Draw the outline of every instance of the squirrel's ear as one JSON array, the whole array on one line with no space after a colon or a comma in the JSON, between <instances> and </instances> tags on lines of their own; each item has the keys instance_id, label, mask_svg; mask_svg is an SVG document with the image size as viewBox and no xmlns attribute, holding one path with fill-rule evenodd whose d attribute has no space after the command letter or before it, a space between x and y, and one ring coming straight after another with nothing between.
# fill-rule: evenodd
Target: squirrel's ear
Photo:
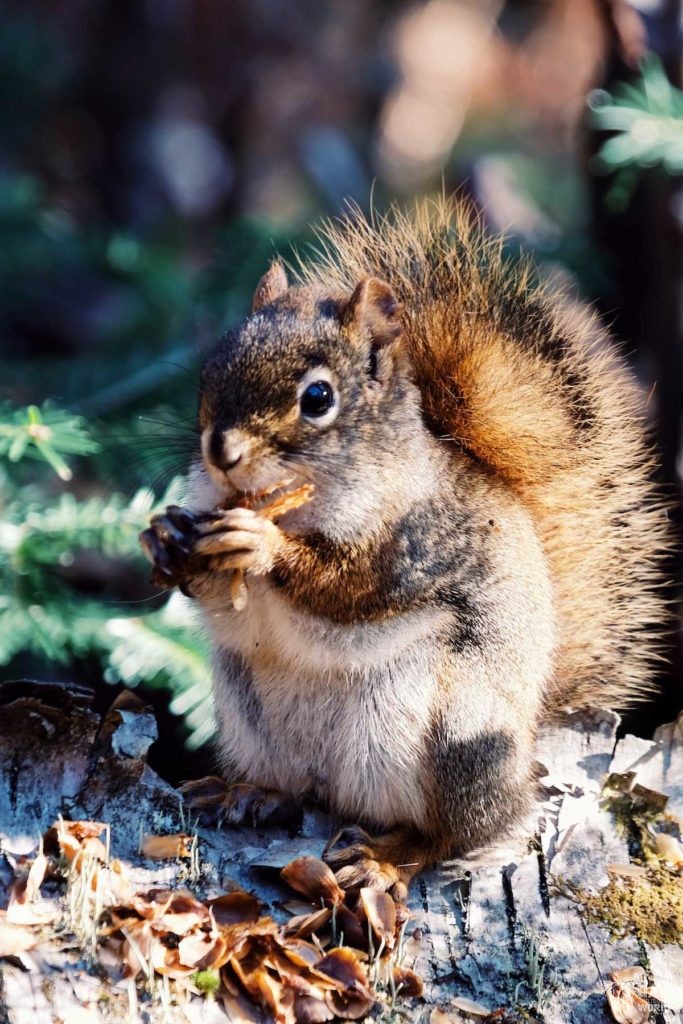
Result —
<instances>
[{"instance_id":1,"label":"squirrel's ear","mask_svg":"<svg viewBox=\"0 0 683 1024\"><path fill-rule=\"evenodd\" d=\"M341 313L341 322L345 327L369 333L373 349L380 349L398 340L402 331L400 320L403 307L396 298L390 286L377 278L369 277L360 281Z\"/></svg>"},{"instance_id":2,"label":"squirrel's ear","mask_svg":"<svg viewBox=\"0 0 683 1024\"><path fill-rule=\"evenodd\" d=\"M265 306L273 302L288 290L288 283L286 273L280 261L274 261L267 272L263 275L256 288L252 301L252 313Z\"/></svg>"}]
</instances>

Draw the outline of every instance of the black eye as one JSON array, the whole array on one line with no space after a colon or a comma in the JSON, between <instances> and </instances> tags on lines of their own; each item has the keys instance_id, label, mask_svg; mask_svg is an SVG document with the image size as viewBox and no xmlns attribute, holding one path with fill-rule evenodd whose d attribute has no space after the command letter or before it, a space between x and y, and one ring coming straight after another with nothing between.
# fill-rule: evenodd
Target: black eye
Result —
<instances>
[{"instance_id":1,"label":"black eye","mask_svg":"<svg viewBox=\"0 0 683 1024\"><path fill-rule=\"evenodd\" d=\"M325 381L316 381L308 386L301 396L300 401L300 406L302 414L307 417L318 417L322 416L332 408L335 402L335 397L332 385Z\"/></svg>"}]
</instances>

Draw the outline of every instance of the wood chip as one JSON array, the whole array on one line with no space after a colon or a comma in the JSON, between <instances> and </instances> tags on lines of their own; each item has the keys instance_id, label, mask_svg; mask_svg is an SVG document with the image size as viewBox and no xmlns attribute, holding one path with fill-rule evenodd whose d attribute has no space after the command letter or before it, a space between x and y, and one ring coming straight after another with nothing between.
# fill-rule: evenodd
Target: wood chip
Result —
<instances>
[{"instance_id":1,"label":"wood chip","mask_svg":"<svg viewBox=\"0 0 683 1024\"><path fill-rule=\"evenodd\" d=\"M256 510L259 516L273 521L283 515L298 508L311 501L314 495L314 485L306 484L294 490L286 492L266 505Z\"/></svg>"},{"instance_id":2,"label":"wood chip","mask_svg":"<svg viewBox=\"0 0 683 1024\"><path fill-rule=\"evenodd\" d=\"M610 863L606 865L607 871L610 875L616 877L634 879L639 879L645 877L647 873L645 868L639 865L629 864Z\"/></svg>"},{"instance_id":3,"label":"wood chip","mask_svg":"<svg viewBox=\"0 0 683 1024\"><path fill-rule=\"evenodd\" d=\"M234 609L241 612L246 608L248 600L248 593L244 573L241 569L236 569L233 573L229 586L230 598Z\"/></svg>"},{"instance_id":4,"label":"wood chip","mask_svg":"<svg viewBox=\"0 0 683 1024\"><path fill-rule=\"evenodd\" d=\"M0 957L12 956L17 955L32 948L37 944L38 938L35 932L26 926L13 923L7 919L6 911L0 911Z\"/></svg>"},{"instance_id":5,"label":"wood chip","mask_svg":"<svg viewBox=\"0 0 683 1024\"><path fill-rule=\"evenodd\" d=\"M655 848L658 855L661 859L675 866L683 864L683 847L679 841L674 837L666 833L658 833L655 837Z\"/></svg>"},{"instance_id":6,"label":"wood chip","mask_svg":"<svg viewBox=\"0 0 683 1024\"><path fill-rule=\"evenodd\" d=\"M451 1004L462 1013L475 1017L489 1017L492 1011L488 1008L472 1000L466 998L456 997L451 1000Z\"/></svg>"},{"instance_id":7,"label":"wood chip","mask_svg":"<svg viewBox=\"0 0 683 1024\"><path fill-rule=\"evenodd\" d=\"M259 517L268 519L272 522L286 513L304 505L312 499L314 492L314 487L308 484L280 495L272 501L260 507L255 507L270 493L281 488L282 484L278 484L267 491L263 491L253 496L241 498L236 507L254 508ZM248 601L248 591L245 574L241 569L235 569L228 587L233 608L237 611L242 611L246 608Z\"/></svg>"},{"instance_id":8,"label":"wood chip","mask_svg":"<svg viewBox=\"0 0 683 1024\"><path fill-rule=\"evenodd\" d=\"M191 854L192 837L183 833L169 835L145 835L142 840L141 847L142 856L152 859L160 860L184 858L189 858Z\"/></svg>"},{"instance_id":9,"label":"wood chip","mask_svg":"<svg viewBox=\"0 0 683 1024\"><path fill-rule=\"evenodd\" d=\"M634 966L613 971L609 975L610 980L618 983L623 986L629 984L637 988L647 988L647 976L643 967L639 965Z\"/></svg>"},{"instance_id":10,"label":"wood chip","mask_svg":"<svg viewBox=\"0 0 683 1024\"><path fill-rule=\"evenodd\" d=\"M48 865L48 859L42 851L36 857L30 868L27 879L25 894L28 901L34 901L44 880Z\"/></svg>"},{"instance_id":11,"label":"wood chip","mask_svg":"<svg viewBox=\"0 0 683 1024\"><path fill-rule=\"evenodd\" d=\"M456 1024L456 1018L439 1007L435 1007L430 1013L429 1024Z\"/></svg>"}]
</instances>

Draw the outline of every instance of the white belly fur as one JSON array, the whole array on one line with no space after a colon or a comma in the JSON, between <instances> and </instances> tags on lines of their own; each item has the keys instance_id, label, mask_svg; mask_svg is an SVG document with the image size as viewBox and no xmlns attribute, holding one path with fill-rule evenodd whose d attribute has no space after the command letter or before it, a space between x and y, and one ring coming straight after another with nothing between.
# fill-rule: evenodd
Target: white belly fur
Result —
<instances>
[{"instance_id":1,"label":"white belly fur","mask_svg":"<svg viewBox=\"0 0 683 1024\"><path fill-rule=\"evenodd\" d=\"M256 727L241 713L239 700L230 707L230 681L217 656L215 689L223 754L247 779L298 794L317 791L342 814L387 824L402 822L421 823L423 798L419 769L437 675L436 644L424 642L444 627L446 613L423 610L376 623L340 626L292 609L286 600L263 579L250 581L248 607L240 613L225 609L224 602L212 601L203 611L217 648L240 656L250 668L251 682L258 700L261 723Z\"/></svg>"}]
</instances>

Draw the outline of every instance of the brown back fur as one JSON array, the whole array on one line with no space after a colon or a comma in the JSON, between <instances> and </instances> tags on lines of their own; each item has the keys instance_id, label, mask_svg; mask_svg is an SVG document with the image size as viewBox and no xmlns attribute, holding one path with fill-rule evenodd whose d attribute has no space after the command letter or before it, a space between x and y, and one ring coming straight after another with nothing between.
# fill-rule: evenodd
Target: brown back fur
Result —
<instances>
[{"instance_id":1,"label":"brown back fur","mask_svg":"<svg viewBox=\"0 0 683 1024\"><path fill-rule=\"evenodd\" d=\"M300 277L335 291L350 291L364 276L373 275L389 283L404 306L404 341L423 400L424 414L436 435L459 445L509 484L521 497L533 515L550 564L555 588L560 636L556 677L547 701L550 710L583 705L623 706L648 691L660 646L666 610L661 595L661 564L668 533L666 511L651 481L653 458L646 439L643 401L631 373L593 313L537 281L529 261L512 264L502 256L502 241L486 234L468 206L450 200L418 206L413 216L399 211L370 222L355 214L322 227L317 261L301 265Z\"/></svg>"}]
</instances>

